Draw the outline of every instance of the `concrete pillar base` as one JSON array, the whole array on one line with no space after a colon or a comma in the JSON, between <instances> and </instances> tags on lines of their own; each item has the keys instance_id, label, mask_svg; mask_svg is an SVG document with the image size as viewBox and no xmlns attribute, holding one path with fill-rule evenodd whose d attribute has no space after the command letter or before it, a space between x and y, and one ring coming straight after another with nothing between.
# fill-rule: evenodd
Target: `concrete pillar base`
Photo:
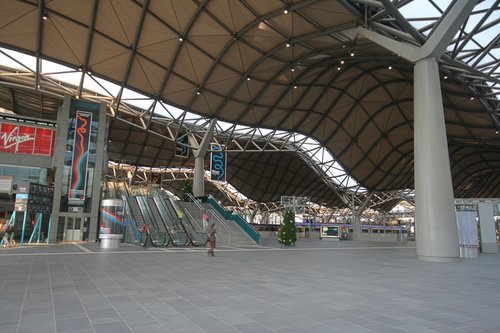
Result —
<instances>
[{"instance_id":1,"label":"concrete pillar base","mask_svg":"<svg viewBox=\"0 0 500 333\"><path fill-rule=\"evenodd\" d=\"M496 242L494 243L489 243L483 242L481 245L481 252L486 254L498 254L498 246Z\"/></svg>"},{"instance_id":2,"label":"concrete pillar base","mask_svg":"<svg viewBox=\"0 0 500 333\"><path fill-rule=\"evenodd\" d=\"M440 257L435 256L431 256L417 255L417 257L419 260L432 262L445 262L454 263L459 261L459 258L457 257L448 257L438 256Z\"/></svg>"},{"instance_id":3,"label":"concrete pillar base","mask_svg":"<svg viewBox=\"0 0 500 333\"><path fill-rule=\"evenodd\" d=\"M472 248L460 247L460 257L463 258L477 258L478 256L478 248Z\"/></svg>"}]
</instances>

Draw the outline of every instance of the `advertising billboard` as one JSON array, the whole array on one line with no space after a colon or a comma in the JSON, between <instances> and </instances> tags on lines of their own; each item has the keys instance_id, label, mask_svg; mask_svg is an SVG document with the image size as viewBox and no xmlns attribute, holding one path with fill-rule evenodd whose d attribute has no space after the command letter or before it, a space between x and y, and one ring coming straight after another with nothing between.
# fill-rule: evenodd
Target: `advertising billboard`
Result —
<instances>
[{"instance_id":1,"label":"advertising billboard","mask_svg":"<svg viewBox=\"0 0 500 333\"><path fill-rule=\"evenodd\" d=\"M92 117L92 113L80 111L77 111L76 116L76 124L74 133L71 172L69 186L69 200L84 200L87 181L87 172L89 156L89 151Z\"/></svg>"},{"instance_id":2,"label":"advertising billboard","mask_svg":"<svg viewBox=\"0 0 500 333\"><path fill-rule=\"evenodd\" d=\"M55 140L56 136L56 128L47 128L32 126L22 125L14 123L4 122L0 122L0 152L17 154L34 155L52 157L54 153Z\"/></svg>"}]
</instances>

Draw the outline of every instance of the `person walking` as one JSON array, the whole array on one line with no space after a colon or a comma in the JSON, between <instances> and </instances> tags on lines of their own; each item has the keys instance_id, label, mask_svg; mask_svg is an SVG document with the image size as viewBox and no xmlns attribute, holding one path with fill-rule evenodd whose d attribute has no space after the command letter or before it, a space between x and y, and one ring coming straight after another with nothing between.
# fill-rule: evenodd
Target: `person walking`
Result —
<instances>
[{"instance_id":1,"label":"person walking","mask_svg":"<svg viewBox=\"0 0 500 333\"><path fill-rule=\"evenodd\" d=\"M7 227L6 229L5 227L3 236L2 241L2 245L4 248L9 246L9 235Z\"/></svg>"},{"instance_id":2,"label":"person walking","mask_svg":"<svg viewBox=\"0 0 500 333\"><path fill-rule=\"evenodd\" d=\"M178 220L181 225L184 225L184 211L182 209L178 209L177 212Z\"/></svg>"},{"instance_id":3,"label":"person walking","mask_svg":"<svg viewBox=\"0 0 500 333\"><path fill-rule=\"evenodd\" d=\"M216 244L216 232L215 223L212 223L210 228L207 234L208 234L208 238L210 247L208 251L207 255L215 256L214 252Z\"/></svg>"},{"instance_id":4,"label":"person walking","mask_svg":"<svg viewBox=\"0 0 500 333\"><path fill-rule=\"evenodd\" d=\"M11 225L10 230L9 242L10 246L14 246L16 245L15 236L15 229L14 225Z\"/></svg>"},{"instance_id":5,"label":"person walking","mask_svg":"<svg viewBox=\"0 0 500 333\"><path fill-rule=\"evenodd\" d=\"M144 223L142 227L139 229L141 240L140 238L141 244L142 246L146 246L148 241L149 235L149 229L146 223Z\"/></svg>"},{"instance_id":6,"label":"person walking","mask_svg":"<svg viewBox=\"0 0 500 333\"><path fill-rule=\"evenodd\" d=\"M203 231L207 232L208 229L209 219L208 215L206 210L204 210L202 216L202 221Z\"/></svg>"}]
</instances>

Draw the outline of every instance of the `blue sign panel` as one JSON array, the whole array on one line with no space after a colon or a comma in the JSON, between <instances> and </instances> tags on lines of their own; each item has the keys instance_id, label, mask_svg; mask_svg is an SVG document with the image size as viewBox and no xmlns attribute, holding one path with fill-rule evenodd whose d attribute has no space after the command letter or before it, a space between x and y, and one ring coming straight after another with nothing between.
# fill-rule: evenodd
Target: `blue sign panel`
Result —
<instances>
[{"instance_id":1,"label":"blue sign panel","mask_svg":"<svg viewBox=\"0 0 500 333\"><path fill-rule=\"evenodd\" d=\"M211 153L211 181L219 181L226 182L226 154L222 151L221 147L212 144L211 148L212 152Z\"/></svg>"}]
</instances>

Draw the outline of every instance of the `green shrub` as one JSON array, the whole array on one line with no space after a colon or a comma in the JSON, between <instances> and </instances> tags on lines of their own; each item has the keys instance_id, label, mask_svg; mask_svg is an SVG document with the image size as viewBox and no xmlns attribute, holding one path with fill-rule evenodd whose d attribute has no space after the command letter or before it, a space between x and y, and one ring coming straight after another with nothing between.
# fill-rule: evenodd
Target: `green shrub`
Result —
<instances>
[{"instance_id":1,"label":"green shrub","mask_svg":"<svg viewBox=\"0 0 500 333\"><path fill-rule=\"evenodd\" d=\"M190 201L189 194L193 195L192 185L190 181L186 180L185 179L182 183L181 188L181 193L182 193L181 197L181 201L185 202L189 202Z\"/></svg>"}]
</instances>

